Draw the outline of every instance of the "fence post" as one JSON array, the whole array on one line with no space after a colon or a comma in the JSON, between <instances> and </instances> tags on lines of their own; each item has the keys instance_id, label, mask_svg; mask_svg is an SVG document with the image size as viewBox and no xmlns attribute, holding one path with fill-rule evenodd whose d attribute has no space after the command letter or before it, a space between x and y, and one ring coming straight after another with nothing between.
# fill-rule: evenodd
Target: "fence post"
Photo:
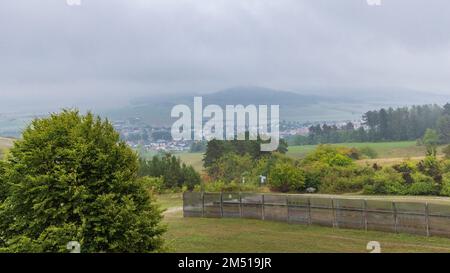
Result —
<instances>
[{"instance_id":1,"label":"fence post","mask_svg":"<svg viewBox=\"0 0 450 273\"><path fill-rule=\"evenodd\" d=\"M312 223L311 208L311 199L312 198L308 197L307 207L308 213L308 224L311 225Z\"/></svg>"},{"instance_id":2,"label":"fence post","mask_svg":"<svg viewBox=\"0 0 450 273\"><path fill-rule=\"evenodd\" d=\"M425 214L426 230L426 236L428 237L430 236L430 232L429 215L429 206L427 201L425 204Z\"/></svg>"},{"instance_id":3,"label":"fence post","mask_svg":"<svg viewBox=\"0 0 450 273\"><path fill-rule=\"evenodd\" d=\"M186 192L184 191L182 195L183 201L183 217L185 217L185 210L186 199L185 195L186 197Z\"/></svg>"},{"instance_id":4,"label":"fence post","mask_svg":"<svg viewBox=\"0 0 450 273\"><path fill-rule=\"evenodd\" d=\"M221 217L222 219L224 214L223 211L223 192L221 192L220 195L220 209Z\"/></svg>"},{"instance_id":5,"label":"fence post","mask_svg":"<svg viewBox=\"0 0 450 273\"><path fill-rule=\"evenodd\" d=\"M338 228L337 215L337 211L336 211L337 209L335 205L335 200L333 197L331 200L332 209L333 217L333 228L336 227Z\"/></svg>"},{"instance_id":6,"label":"fence post","mask_svg":"<svg viewBox=\"0 0 450 273\"><path fill-rule=\"evenodd\" d=\"M363 201L363 208L364 226L366 232L368 230L368 226L367 211L367 201L365 198Z\"/></svg>"},{"instance_id":7,"label":"fence post","mask_svg":"<svg viewBox=\"0 0 450 273\"><path fill-rule=\"evenodd\" d=\"M203 190L201 195L202 203L202 217L205 217L205 201L204 194L205 194Z\"/></svg>"},{"instance_id":8,"label":"fence post","mask_svg":"<svg viewBox=\"0 0 450 273\"><path fill-rule=\"evenodd\" d=\"M286 195L286 204L287 216L287 220L288 224L290 221L290 217L289 213L290 215L289 206L289 197L290 196Z\"/></svg>"},{"instance_id":9,"label":"fence post","mask_svg":"<svg viewBox=\"0 0 450 273\"><path fill-rule=\"evenodd\" d=\"M243 217L243 213L242 200L242 194L243 193L239 192L239 213L241 218Z\"/></svg>"},{"instance_id":10,"label":"fence post","mask_svg":"<svg viewBox=\"0 0 450 273\"><path fill-rule=\"evenodd\" d=\"M264 209L265 203L265 198L263 193L262 196L262 203L261 208L262 212L261 210L262 216L262 220L265 220L265 207Z\"/></svg>"},{"instance_id":11,"label":"fence post","mask_svg":"<svg viewBox=\"0 0 450 273\"><path fill-rule=\"evenodd\" d=\"M398 231L398 221L397 212L396 203L394 202L392 202L392 206L394 217L394 223L395 233L399 232Z\"/></svg>"}]
</instances>

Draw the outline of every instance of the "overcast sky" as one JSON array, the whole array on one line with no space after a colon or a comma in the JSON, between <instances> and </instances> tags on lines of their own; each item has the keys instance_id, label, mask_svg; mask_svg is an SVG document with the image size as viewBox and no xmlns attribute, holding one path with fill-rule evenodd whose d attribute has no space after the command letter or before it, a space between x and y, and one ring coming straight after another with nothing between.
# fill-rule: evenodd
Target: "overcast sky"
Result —
<instances>
[{"instance_id":1,"label":"overcast sky","mask_svg":"<svg viewBox=\"0 0 450 273\"><path fill-rule=\"evenodd\" d=\"M0 106L4 109L35 104L79 104L106 105L128 101L128 97L181 92L206 92L239 85L254 85L298 91L316 87L333 89L337 87L400 87L450 95L450 0L382 0L382 5L378 7L367 5L366 0L82 0L82 6L68 6L65 0L0 0Z\"/></svg>"}]
</instances>

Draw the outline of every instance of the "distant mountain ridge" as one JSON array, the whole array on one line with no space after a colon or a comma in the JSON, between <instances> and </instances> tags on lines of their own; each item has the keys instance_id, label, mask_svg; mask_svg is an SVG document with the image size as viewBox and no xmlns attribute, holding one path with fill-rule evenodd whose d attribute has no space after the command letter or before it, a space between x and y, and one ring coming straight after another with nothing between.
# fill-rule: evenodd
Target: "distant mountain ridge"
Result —
<instances>
[{"instance_id":1,"label":"distant mountain ridge","mask_svg":"<svg viewBox=\"0 0 450 273\"><path fill-rule=\"evenodd\" d=\"M397 107L415 104L444 103L447 96L441 95L432 95L410 90L402 89L397 91L370 89L358 91L358 89L343 90L334 93L330 91L326 92L315 90L299 93L291 91L277 90L263 87L249 86L240 86L226 89L211 93L201 94L161 96L144 97L132 100L130 106L112 111L106 114L113 119L123 119L139 117L148 124L155 125L170 125L175 121L170 116L171 108L178 104L185 104L192 107L194 96L202 96L204 105L215 104L222 106L229 105L280 105L280 120L305 122L310 121L335 121L360 119L362 114L369 110L373 110L385 107Z\"/></svg>"}]
</instances>

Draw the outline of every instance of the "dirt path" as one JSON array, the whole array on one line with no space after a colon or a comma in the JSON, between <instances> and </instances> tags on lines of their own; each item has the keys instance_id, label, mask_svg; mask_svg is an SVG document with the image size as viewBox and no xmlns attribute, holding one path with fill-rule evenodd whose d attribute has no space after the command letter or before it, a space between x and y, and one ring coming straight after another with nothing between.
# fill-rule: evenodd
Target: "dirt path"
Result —
<instances>
[{"instance_id":1,"label":"dirt path","mask_svg":"<svg viewBox=\"0 0 450 273\"><path fill-rule=\"evenodd\" d=\"M170 208L163 212L163 215L171 214L182 211L183 209L183 207L174 207Z\"/></svg>"}]
</instances>

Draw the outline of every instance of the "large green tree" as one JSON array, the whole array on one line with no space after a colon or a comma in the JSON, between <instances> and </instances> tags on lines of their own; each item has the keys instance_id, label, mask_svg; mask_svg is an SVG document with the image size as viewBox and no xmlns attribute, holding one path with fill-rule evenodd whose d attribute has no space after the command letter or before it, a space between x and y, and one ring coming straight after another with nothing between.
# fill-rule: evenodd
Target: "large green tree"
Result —
<instances>
[{"instance_id":1,"label":"large green tree","mask_svg":"<svg viewBox=\"0 0 450 273\"><path fill-rule=\"evenodd\" d=\"M16 141L7 158L6 169L1 180L0 209L0 244L1 250L11 252L67 252L66 246L69 241L76 241L80 243L82 252L147 252L158 251L162 246L162 235L165 229L160 223L162 213L152 202L146 190L137 179L138 160L136 155L124 142L119 140L119 135L108 121L104 121L92 114L80 115L78 111L66 110L47 118L36 119L23 131L23 139Z\"/></svg>"}]
</instances>

